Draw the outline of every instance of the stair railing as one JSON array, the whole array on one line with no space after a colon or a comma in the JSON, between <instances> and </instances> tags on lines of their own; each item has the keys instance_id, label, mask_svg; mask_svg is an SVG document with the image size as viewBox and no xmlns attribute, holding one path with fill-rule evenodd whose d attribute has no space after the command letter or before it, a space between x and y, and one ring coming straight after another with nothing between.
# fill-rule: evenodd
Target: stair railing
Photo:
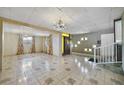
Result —
<instances>
[{"instance_id":1,"label":"stair railing","mask_svg":"<svg viewBox=\"0 0 124 93\"><path fill-rule=\"evenodd\" d=\"M120 43L113 43L108 45L97 47L94 48L94 62L98 64L102 64L111 63L120 63L120 60L119 62L117 57L118 49L118 44L122 44Z\"/></svg>"}]
</instances>

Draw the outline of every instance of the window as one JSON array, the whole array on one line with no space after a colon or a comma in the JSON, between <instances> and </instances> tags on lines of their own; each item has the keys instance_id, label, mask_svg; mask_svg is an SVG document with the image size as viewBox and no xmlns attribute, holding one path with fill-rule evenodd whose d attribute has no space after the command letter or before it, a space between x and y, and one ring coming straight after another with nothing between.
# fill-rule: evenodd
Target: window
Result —
<instances>
[{"instance_id":1,"label":"window","mask_svg":"<svg viewBox=\"0 0 124 93\"><path fill-rule=\"evenodd\" d=\"M117 42L121 43L122 41L122 20L120 19L118 19L114 21L114 25L115 33L115 42Z\"/></svg>"},{"instance_id":2,"label":"window","mask_svg":"<svg viewBox=\"0 0 124 93\"><path fill-rule=\"evenodd\" d=\"M23 38L23 42L27 44L31 44L32 42L32 37L28 36L24 36Z\"/></svg>"}]
</instances>

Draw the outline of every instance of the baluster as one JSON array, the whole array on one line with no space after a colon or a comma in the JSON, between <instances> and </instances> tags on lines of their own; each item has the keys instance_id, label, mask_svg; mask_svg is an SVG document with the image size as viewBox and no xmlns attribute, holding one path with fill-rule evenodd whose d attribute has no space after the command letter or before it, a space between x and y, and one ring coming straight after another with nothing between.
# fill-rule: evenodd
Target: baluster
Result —
<instances>
[{"instance_id":1,"label":"baluster","mask_svg":"<svg viewBox=\"0 0 124 93\"><path fill-rule=\"evenodd\" d=\"M111 62L111 44L109 47L109 62Z\"/></svg>"},{"instance_id":2,"label":"baluster","mask_svg":"<svg viewBox=\"0 0 124 93\"><path fill-rule=\"evenodd\" d=\"M108 49L109 47L107 45L107 62L109 62L109 53Z\"/></svg>"},{"instance_id":3,"label":"baluster","mask_svg":"<svg viewBox=\"0 0 124 93\"><path fill-rule=\"evenodd\" d=\"M116 45L116 64L117 62L117 43Z\"/></svg>"},{"instance_id":4,"label":"baluster","mask_svg":"<svg viewBox=\"0 0 124 93\"><path fill-rule=\"evenodd\" d=\"M99 55L99 47L98 50L98 61L100 64Z\"/></svg>"},{"instance_id":5,"label":"baluster","mask_svg":"<svg viewBox=\"0 0 124 93\"><path fill-rule=\"evenodd\" d=\"M106 47L106 62L108 62L108 47Z\"/></svg>"},{"instance_id":6,"label":"baluster","mask_svg":"<svg viewBox=\"0 0 124 93\"><path fill-rule=\"evenodd\" d=\"M107 56L106 50L106 46L105 49L105 63L106 61L106 54Z\"/></svg>"},{"instance_id":7,"label":"baluster","mask_svg":"<svg viewBox=\"0 0 124 93\"><path fill-rule=\"evenodd\" d=\"M113 58L114 54L113 45L112 46L112 62L114 62Z\"/></svg>"},{"instance_id":8,"label":"baluster","mask_svg":"<svg viewBox=\"0 0 124 93\"><path fill-rule=\"evenodd\" d=\"M99 47L97 50L97 58L99 64Z\"/></svg>"},{"instance_id":9,"label":"baluster","mask_svg":"<svg viewBox=\"0 0 124 93\"><path fill-rule=\"evenodd\" d=\"M94 48L94 63L96 63L96 48Z\"/></svg>"},{"instance_id":10,"label":"baluster","mask_svg":"<svg viewBox=\"0 0 124 93\"><path fill-rule=\"evenodd\" d=\"M109 62L109 47L107 45L107 62Z\"/></svg>"},{"instance_id":11,"label":"baluster","mask_svg":"<svg viewBox=\"0 0 124 93\"><path fill-rule=\"evenodd\" d=\"M100 64L101 62L101 50L100 52L101 48L99 48L99 52L100 58Z\"/></svg>"},{"instance_id":12,"label":"baluster","mask_svg":"<svg viewBox=\"0 0 124 93\"><path fill-rule=\"evenodd\" d=\"M98 50L98 61L100 64L99 55L99 47Z\"/></svg>"},{"instance_id":13,"label":"baluster","mask_svg":"<svg viewBox=\"0 0 124 93\"><path fill-rule=\"evenodd\" d=\"M104 60L105 56L105 51L104 50L105 50L103 46L103 62L106 60Z\"/></svg>"},{"instance_id":14,"label":"baluster","mask_svg":"<svg viewBox=\"0 0 124 93\"><path fill-rule=\"evenodd\" d=\"M105 62L108 62L108 47L106 47L107 49L107 61Z\"/></svg>"}]
</instances>

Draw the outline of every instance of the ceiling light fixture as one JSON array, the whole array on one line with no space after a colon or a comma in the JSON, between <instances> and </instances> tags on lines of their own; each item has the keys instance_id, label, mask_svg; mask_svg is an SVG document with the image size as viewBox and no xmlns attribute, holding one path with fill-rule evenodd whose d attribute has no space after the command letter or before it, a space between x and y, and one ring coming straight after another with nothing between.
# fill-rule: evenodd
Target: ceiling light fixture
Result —
<instances>
[{"instance_id":1,"label":"ceiling light fixture","mask_svg":"<svg viewBox=\"0 0 124 93\"><path fill-rule=\"evenodd\" d=\"M84 51L87 51L87 48L85 48Z\"/></svg>"},{"instance_id":2,"label":"ceiling light fixture","mask_svg":"<svg viewBox=\"0 0 124 93\"><path fill-rule=\"evenodd\" d=\"M56 24L54 26L56 30L60 31L65 29L65 25L63 21L62 22L61 17Z\"/></svg>"},{"instance_id":3,"label":"ceiling light fixture","mask_svg":"<svg viewBox=\"0 0 124 93\"><path fill-rule=\"evenodd\" d=\"M75 47L77 47L77 44L75 44Z\"/></svg>"},{"instance_id":4,"label":"ceiling light fixture","mask_svg":"<svg viewBox=\"0 0 124 93\"><path fill-rule=\"evenodd\" d=\"M96 45L91 46L94 48L96 48Z\"/></svg>"},{"instance_id":5,"label":"ceiling light fixture","mask_svg":"<svg viewBox=\"0 0 124 93\"><path fill-rule=\"evenodd\" d=\"M80 44L80 41L76 42L79 44Z\"/></svg>"},{"instance_id":6,"label":"ceiling light fixture","mask_svg":"<svg viewBox=\"0 0 124 93\"><path fill-rule=\"evenodd\" d=\"M87 36L86 38L85 36L85 40L88 40Z\"/></svg>"},{"instance_id":7,"label":"ceiling light fixture","mask_svg":"<svg viewBox=\"0 0 124 93\"><path fill-rule=\"evenodd\" d=\"M82 36L81 40L83 41L84 39Z\"/></svg>"},{"instance_id":8,"label":"ceiling light fixture","mask_svg":"<svg viewBox=\"0 0 124 93\"><path fill-rule=\"evenodd\" d=\"M92 49L89 48L89 52L92 52Z\"/></svg>"}]
</instances>

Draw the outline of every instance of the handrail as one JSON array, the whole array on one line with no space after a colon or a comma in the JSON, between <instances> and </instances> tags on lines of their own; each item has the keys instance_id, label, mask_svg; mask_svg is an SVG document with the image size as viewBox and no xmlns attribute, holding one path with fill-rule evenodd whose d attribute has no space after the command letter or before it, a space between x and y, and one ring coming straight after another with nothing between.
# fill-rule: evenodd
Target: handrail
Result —
<instances>
[{"instance_id":1,"label":"handrail","mask_svg":"<svg viewBox=\"0 0 124 93\"><path fill-rule=\"evenodd\" d=\"M123 44L120 42L117 42L110 44L98 47L95 47L95 49L106 47L111 46L117 44Z\"/></svg>"},{"instance_id":2,"label":"handrail","mask_svg":"<svg viewBox=\"0 0 124 93\"><path fill-rule=\"evenodd\" d=\"M117 55L118 51L118 44L123 44L121 42L118 42L114 43L102 46L98 47L95 47L94 50L94 63L100 64L113 63L118 63L118 58L117 57L118 53Z\"/></svg>"}]
</instances>

